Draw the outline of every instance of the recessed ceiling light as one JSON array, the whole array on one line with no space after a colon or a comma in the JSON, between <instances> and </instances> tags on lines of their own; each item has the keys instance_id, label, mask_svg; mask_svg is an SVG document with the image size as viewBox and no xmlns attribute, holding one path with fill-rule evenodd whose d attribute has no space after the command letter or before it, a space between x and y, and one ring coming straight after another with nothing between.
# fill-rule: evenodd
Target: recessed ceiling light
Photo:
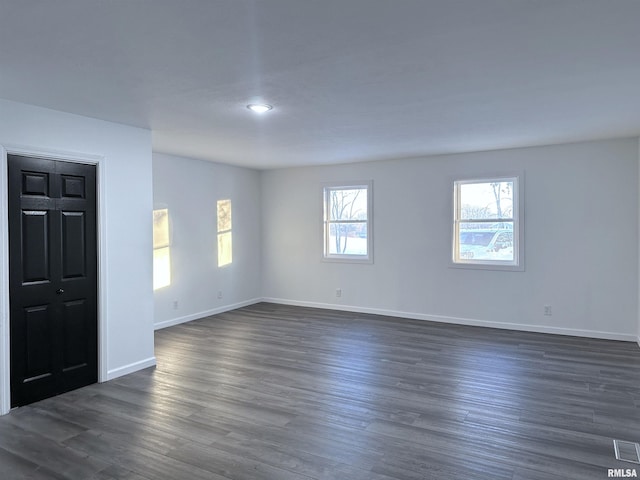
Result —
<instances>
[{"instance_id":1,"label":"recessed ceiling light","mask_svg":"<svg viewBox=\"0 0 640 480\"><path fill-rule=\"evenodd\" d=\"M270 105L266 104L250 104L246 106L248 107L247 108L252 111L259 114L264 113L274 108Z\"/></svg>"}]
</instances>

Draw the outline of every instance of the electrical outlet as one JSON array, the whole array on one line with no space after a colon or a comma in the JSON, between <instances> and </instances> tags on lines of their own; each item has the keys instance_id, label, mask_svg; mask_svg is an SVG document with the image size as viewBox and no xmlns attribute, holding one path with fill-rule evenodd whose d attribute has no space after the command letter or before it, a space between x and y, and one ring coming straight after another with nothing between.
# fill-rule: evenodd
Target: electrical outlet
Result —
<instances>
[{"instance_id":1,"label":"electrical outlet","mask_svg":"<svg viewBox=\"0 0 640 480\"><path fill-rule=\"evenodd\" d=\"M552 316L552 306L550 305L545 305L544 308L544 315L547 316Z\"/></svg>"},{"instance_id":2,"label":"electrical outlet","mask_svg":"<svg viewBox=\"0 0 640 480\"><path fill-rule=\"evenodd\" d=\"M218 299L222 299L223 297L223 292L220 290L219 289L217 296Z\"/></svg>"},{"instance_id":3,"label":"electrical outlet","mask_svg":"<svg viewBox=\"0 0 640 480\"><path fill-rule=\"evenodd\" d=\"M341 297L342 295L342 291L339 287L337 290L336 288L336 297Z\"/></svg>"},{"instance_id":4,"label":"electrical outlet","mask_svg":"<svg viewBox=\"0 0 640 480\"><path fill-rule=\"evenodd\" d=\"M177 311L178 307L178 300L174 300L173 303L173 309L176 309Z\"/></svg>"}]
</instances>

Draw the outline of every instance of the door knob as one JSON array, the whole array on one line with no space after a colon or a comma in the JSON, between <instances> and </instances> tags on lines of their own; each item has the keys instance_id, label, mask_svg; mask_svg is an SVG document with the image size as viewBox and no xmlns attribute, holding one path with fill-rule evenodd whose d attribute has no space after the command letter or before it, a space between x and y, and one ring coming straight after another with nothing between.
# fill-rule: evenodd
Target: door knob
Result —
<instances>
[{"instance_id":1,"label":"door knob","mask_svg":"<svg viewBox=\"0 0 640 480\"><path fill-rule=\"evenodd\" d=\"M64 291L63 289L59 289L55 292L59 295L61 295L65 292Z\"/></svg>"}]
</instances>

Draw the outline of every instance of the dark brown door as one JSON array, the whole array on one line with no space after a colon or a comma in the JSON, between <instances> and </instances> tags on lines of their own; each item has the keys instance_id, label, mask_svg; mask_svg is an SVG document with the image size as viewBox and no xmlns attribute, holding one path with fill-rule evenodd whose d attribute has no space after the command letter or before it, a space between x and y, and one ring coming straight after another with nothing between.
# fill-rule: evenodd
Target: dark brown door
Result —
<instances>
[{"instance_id":1,"label":"dark brown door","mask_svg":"<svg viewBox=\"0 0 640 480\"><path fill-rule=\"evenodd\" d=\"M96 179L95 166L13 155L8 155L9 256L10 298L11 406L20 406L96 382L97 378L97 255L96 226Z\"/></svg>"}]
</instances>

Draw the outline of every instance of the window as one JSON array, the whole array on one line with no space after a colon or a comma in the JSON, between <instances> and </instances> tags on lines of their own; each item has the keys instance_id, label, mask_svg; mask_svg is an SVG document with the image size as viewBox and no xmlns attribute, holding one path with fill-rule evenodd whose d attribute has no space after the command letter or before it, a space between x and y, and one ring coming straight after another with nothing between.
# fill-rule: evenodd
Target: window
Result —
<instances>
[{"instance_id":1,"label":"window","mask_svg":"<svg viewBox=\"0 0 640 480\"><path fill-rule=\"evenodd\" d=\"M169 230L169 214L168 209L159 209L153 211L153 286L154 290L171 285L170 237Z\"/></svg>"},{"instance_id":2,"label":"window","mask_svg":"<svg viewBox=\"0 0 640 480\"><path fill-rule=\"evenodd\" d=\"M217 203L217 220L218 260L218 267L220 267L231 264L233 260L232 249L232 213L231 208L232 204L230 199L220 200Z\"/></svg>"},{"instance_id":3,"label":"window","mask_svg":"<svg viewBox=\"0 0 640 480\"><path fill-rule=\"evenodd\" d=\"M323 188L324 202L324 259L371 262L372 258L371 214L372 194L372 186L370 182L336 186L327 186Z\"/></svg>"},{"instance_id":4,"label":"window","mask_svg":"<svg viewBox=\"0 0 640 480\"><path fill-rule=\"evenodd\" d=\"M499 177L490 179L462 180L454 182L453 264L459 266L474 266L482 268L522 270L522 240L520 220L519 177Z\"/></svg>"}]
</instances>

